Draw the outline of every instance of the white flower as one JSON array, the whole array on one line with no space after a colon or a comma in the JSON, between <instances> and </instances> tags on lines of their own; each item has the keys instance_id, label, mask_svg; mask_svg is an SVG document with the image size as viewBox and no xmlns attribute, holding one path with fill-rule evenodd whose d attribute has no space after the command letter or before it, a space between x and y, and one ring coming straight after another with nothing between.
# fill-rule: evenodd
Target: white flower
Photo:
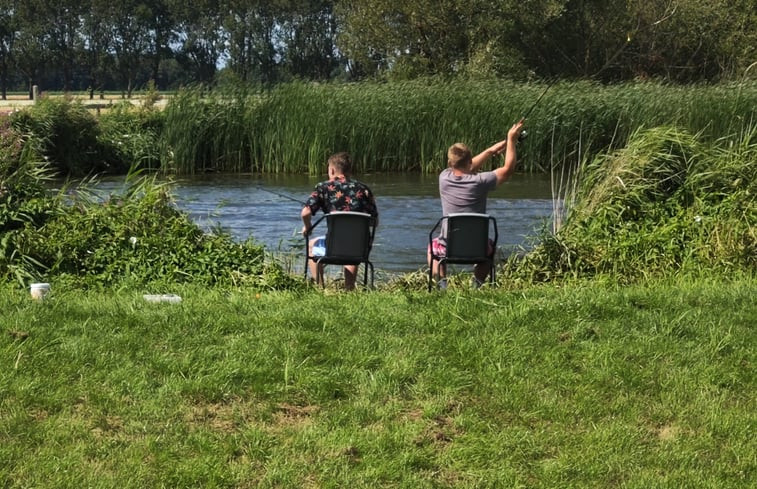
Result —
<instances>
[{"instance_id":1,"label":"white flower","mask_svg":"<svg viewBox=\"0 0 757 489\"><path fill-rule=\"evenodd\" d=\"M133 245L131 246L135 246L137 242L137 237L133 236L132 235L129 239L129 242Z\"/></svg>"},{"instance_id":2,"label":"white flower","mask_svg":"<svg viewBox=\"0 0 757 489\"><path fill-rule=\"evenodd\" d=\"M698 215L694 217L694 222L697 223L701 223L702 219L702 217Z\"/></svg>"}]
</instances>

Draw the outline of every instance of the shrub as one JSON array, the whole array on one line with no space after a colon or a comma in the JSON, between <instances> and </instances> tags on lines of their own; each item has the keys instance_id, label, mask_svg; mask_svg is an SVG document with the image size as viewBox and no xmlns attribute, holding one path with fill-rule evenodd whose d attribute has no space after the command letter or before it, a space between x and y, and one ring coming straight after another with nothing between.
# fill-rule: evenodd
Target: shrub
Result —
<instances>
[{"instance_id":1,"label":"shrub","mask_svg":"<svg viewBox=\"0 0 757 489\"><path fill-rule=\"evenodd\" d=\"M156 169L160 167L160 137L164 124L164 118L161 111L153 108L136 107L127 101L116 105L98 118L100 133L97 140L102 148L104 158L112 169L128 169L132 167L150 169Z\"/></svg>"},{"instance_id":2,"label":"shrub","mask_svg":"<svg viewBox=\"0 0 757 489\"><path fill-rule=\"evenodd\" d=\"M66 175L83 175L94 172L126 171L122 168L111 168L109 163L104 159L99 142L99 129L96 119L79 103L73 103L63 99L47 99L43 98L26 110L14 113L11 118L13 127L20 132L34 139L42 155L57 170Z\"/></svg>"},{"instance_id":3,"label":"shrub","mask_svg":"<svg viewBox=\"0 0 757 489\"><path fill-rule=\"evenodd\" d=\"M237 244L224 232L205 233L183 213L176 209L167 185L155 183L152 179L137 179L120 195L112 195L103 200L81 189L70 197L74 205L67 205L41 228L27 226L19 241L20 250L46 266L46 276L75 276L86 285L111 285L119 283L143 284L153 282L167 283L188 282L212 285L251 282L264 271L264 248L251 241Z\"/></svg>"},{"instance_id":4,"label":"shrub","mask_svg":"<svg viewBox=\"0 0 757 489\"><path fill-rule=\"evenodd\" d=\"M757 127L753 127L738 137L726 138L713 145L706 145L687 132L667 127L635 132L626 148L597 158L585 169L576 203L559 233L545 235L541 243L518 264L510 263L509 275L541 281L568 276L577 277L610 274L624 280L686 272L714 271L728 273L737 270L757 271L757 167L754 163L757 152Z\"/></svg>"},{"instance_id":5,"label":"shrub","mask_svg":"<svg viewBox=\"0 0 757 489\"><path fill-rule=\"evenodd\" d=\"M22 253L17 247L17 236L25 226L42 226L56 210L55 202L46 196L46 183L53 177L49 165L43 162L36 150L34 142L13 128L8 117L1 117L0 122L0 272L21 282L31 277L34 269L40 265L29 256Z\"/></svg>"}]
</instances>

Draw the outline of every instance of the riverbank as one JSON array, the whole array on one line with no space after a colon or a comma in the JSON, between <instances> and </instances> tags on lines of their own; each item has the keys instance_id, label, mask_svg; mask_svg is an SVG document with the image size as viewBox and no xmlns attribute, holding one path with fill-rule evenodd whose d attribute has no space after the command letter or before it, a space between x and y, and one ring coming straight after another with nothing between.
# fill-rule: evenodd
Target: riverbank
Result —
<instances>
[{"instance_id":1,"label":"riverbank","mask_svg":"<svg viewBox=\"0 0 757 489\"><path fill-rule=\"evenodd\" d=\"M680 278L623 287L600 281L488 291L338 293L264 292L246 289L179 286L172 290L184 299L179 304L152 304L141 298L149 289L86 291L55 288L47 301L34 302L26 291L7 285L0 286L0 479L5 487L155 487L579 487L744 487L754 472L755 448L751 438L757 395L754 376L757 285L751 277L729 280Z\"/></svg>"}]
</instances>

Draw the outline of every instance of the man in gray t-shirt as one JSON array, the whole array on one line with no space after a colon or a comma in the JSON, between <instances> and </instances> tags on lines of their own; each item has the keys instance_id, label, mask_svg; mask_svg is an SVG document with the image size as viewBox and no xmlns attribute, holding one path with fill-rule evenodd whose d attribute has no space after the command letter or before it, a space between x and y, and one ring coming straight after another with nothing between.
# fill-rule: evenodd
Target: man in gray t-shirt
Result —
<instances>
[{"instance_id":1,"label":"man in gray t-shirt","mask_svg":"<svg viewBox=\"0 0 757 489\"><path fill-rule=\"evenodd\" d=\"M511 127L506 140L500 141L474 157L468 147L461 143L453 144L448 151L448 168L441 172L439 178L439 189L442 205L442 212L445 216L454 213L486 213L486 201L488 192L496 188L509 178L514 171L517 159L516 145L523 127L523 119ZM480 168L493 156L501 154L505 153L504 162L502 166L494 170L479 173ZM474 284L479 285L485 281L490 271L486 264L477 264L474 268ZM439 284L441 288L446 287L446 267L434 261L432 275L440 277ZM444 228L441 235L433 240L432 244L435 254L443 256L445 252ZM428 262L430 262L431 249L428 249Z\"/></svg>"}]
</instances>

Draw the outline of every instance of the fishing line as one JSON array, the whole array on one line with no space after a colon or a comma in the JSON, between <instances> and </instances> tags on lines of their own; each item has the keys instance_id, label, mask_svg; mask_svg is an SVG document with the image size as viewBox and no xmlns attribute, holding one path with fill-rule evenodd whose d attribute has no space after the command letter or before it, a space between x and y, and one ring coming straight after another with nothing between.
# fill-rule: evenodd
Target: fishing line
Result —
<instances>
[{"instance_id":1,"label":"fishing line","mask_svg":"<svg viewBox=\"0 0 757 489\"><path fill-rule=\"evenodd\" d=\"M303 201L286 194L267 189L260 186L255 187L259 190L276 195L283 198L296 202L303 205L307 204Z\"/></svg>"},{"instance_id":2,"label":"fishing line","mask_svg":"<svg viewBox=\"0 0 757 489\"><path fill-rule=\"evenodd\" d=\"M598 71L588 77L588 79L592 79L596 77L608 68L627 47L630 43L632 39L630 32L627 36L626 41L607 61ZM546 94L555 84L558 80L557 76L550 82L535 101L526 112L522 119L524 122L534 109L541 101ZM526 130L523 130L519 136L518 141L522 141L526 138L528 134ZM638 25L634 33L638 31Z\"/></svg>"}]
</instances>

